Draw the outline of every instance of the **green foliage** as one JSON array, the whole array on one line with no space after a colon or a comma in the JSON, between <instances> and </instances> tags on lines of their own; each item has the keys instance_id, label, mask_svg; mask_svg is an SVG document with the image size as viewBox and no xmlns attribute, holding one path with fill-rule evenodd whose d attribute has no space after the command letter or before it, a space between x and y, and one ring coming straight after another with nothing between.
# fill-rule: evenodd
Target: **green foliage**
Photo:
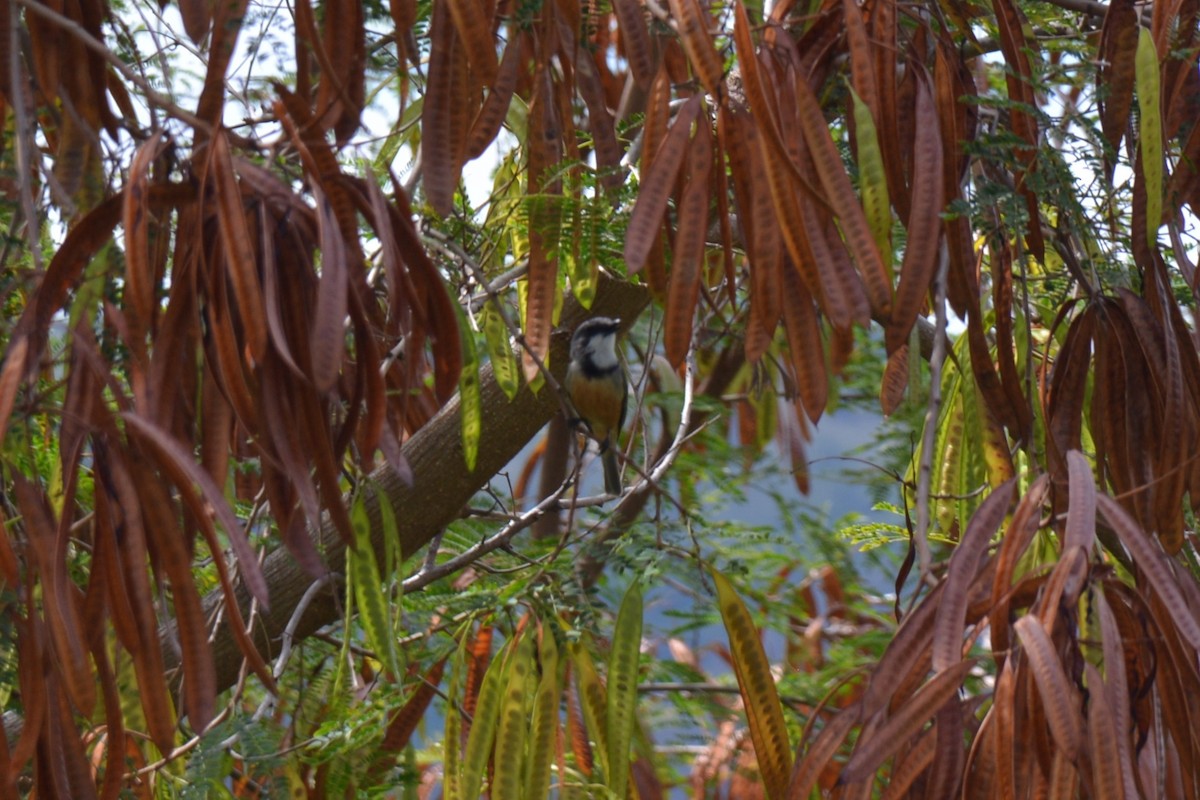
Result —
<instances>
[{"instance_id":1,"label":"green foliage","mask_svg":"<svg viewBox=\"0 0 1200 800\"><path fill-rule=\"evenodd\" d=\"M893 1L871 5L867 47L839 34L859 3L778 5L768 26L760 2L713 7L737 22L719 26L687 0L648 20L635 0L578 6L528 1L476 19L461 2L253 4L232 20L219 5L181 4L196 63L147 49L180 36L158 9L110 3L101 26L26 2L9 20L24 49L4 94L0 160L0 312L0 409L0 707L34 725L0 792L62 793L49 753L85 773L89 746L120 720L157 797L414 795L442 769L445 797L623 796L636 779L735 794L699 768L736 769L752 742L769 796L908 790L903 768L936 749L913 792L949 797L973 777L1036 781L1051 762L1069 772L1134 758L1104 744L1157 748L1137 763L1194 762L1194 737L1175 711L1194 693L1195 630L1194 451L1200 431L1190 219L1198 189L1188 70L1197 34L1159 8L1128 53L1107 15L1007 0L920 16ZM486 454L485 359L511 405L519 392L530 281L553 292L555 326L604 308L609 275L651 287L661 306L637 320L623 345L634 390L620 448L633 489L619 500L588 498L596 476L582 436L558 453L530 447L466 503L431 492L393 505L377 469L435 424L456 388L467 472ZM327 534L348 536L344 575L324 575L300 608L242 609L275 690L255 662L217 688L205 643L236 625L232 606L325 514ZM879 407L881 384L902 374L905 396L868 444L825 460L809 458L823 436ZM945 299L966 316L933 334L948 360L930 367L919 329L891 336L902 292L926 329ZM863 490L874 513L844 513L794 491L830 476ZM561 502L533 528L524 517L556 455L569 462ZM919 186L946 197L932 243L903 211ZM180 714L200 684L223 721L200 736ZM663 339L692 344L688 399L659 354ZM939 253L938 280L905 286L909 245ZM1018 501L980 535L980 504L1012 476ZM138 679L162 671L166 652L171 694L157 719ZM942 149L946 175L921 175L911 154L927 143ZM495 164L490 189L461 171L483 144ZM75 681L107 690L90 718L60 699L83 693ZM1011 769L949 774L964 762L1004 755ZM632 229L645 233L645 265L623 262ZM1123 99L1111 71L1126 54L1136 63ZM412 528L432 510L449 525L419 540ZM62 665L99 642L112 670L88 654L73 674ZM213 505L238 517L208 542ZM141 424L176 448L166 457L137 435ZM193 459L219 489L196 499ZM554 273L529 268L538 238ZM77 607L85 625L73 630L53 611ZM1134 112L1100 121L1135 90ZM280 616L305 634L277 643ZM44 80L76 70L95 81ZM633 73L642 46L652 73ZM1083 775L1081 794L1110 775Z\"/></svg>"}]
</instances>

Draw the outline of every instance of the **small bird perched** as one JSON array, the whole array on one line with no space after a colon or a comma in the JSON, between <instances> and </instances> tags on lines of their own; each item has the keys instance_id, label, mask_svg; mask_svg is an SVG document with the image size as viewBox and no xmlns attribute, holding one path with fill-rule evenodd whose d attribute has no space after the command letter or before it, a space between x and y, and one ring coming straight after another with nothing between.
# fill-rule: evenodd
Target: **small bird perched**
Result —
<instances>
[{"instance_id":1,"label":"small bird perched","mask_svg":"<svg viewBox=\"0 0 1200 800\"><path fill-rule=\"evenodd\" d=\"M570 362L566 376L565 387L577 414L599 444L603 467L606 493L616 495L622 492L620 470L615 451L615 445L625 418L627 397L626 376L616 349L616 338L620 325L620 320L605 317L596 317L582 323L573 334L570 350Z\"/></svg>"}]
</instances>

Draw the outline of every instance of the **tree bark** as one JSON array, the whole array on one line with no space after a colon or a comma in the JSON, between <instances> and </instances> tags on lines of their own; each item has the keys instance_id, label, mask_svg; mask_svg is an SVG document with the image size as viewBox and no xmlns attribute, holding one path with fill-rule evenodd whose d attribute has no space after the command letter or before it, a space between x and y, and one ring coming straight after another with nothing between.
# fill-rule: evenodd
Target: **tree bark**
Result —
<instances>
[{"instance_id":1,"label":"tree bark","mask_svg":"<svg viewBox=\"0 0 1200 800\"><path fill-rule=\"evenodd\" d=\"M377 469L363 485L365 507L372 526L371 543L382 564L384 540L380 519L380 497L393 503L402 551L406 558L422 548L458 516L466 504L495 474L502 470L561 408L557 392L545 385L536 397L525 384L511 403L498 386L489 363L481 370L482 433L475 471L468 472L463 456L459 402L457 395L425 426L404 443L403 453L413 472L413 485L406 485L388 465ZM270 609L259 609L253 624L252 637L268 664L278 650L280 638L305 593L314 581L281 546L266 558L262 568L269 588ZM600 315L621 318L628 330L649 301L644 287L605 278L601 283L591 310L586 312L570 297L564 305L561 325L552 338L549 368L560 382L567 364L570 333L584 318ZM344 593L340 582L331 582L305 609L293 634L296 642L341 618L340 601ZM211 645L219 693L237 682L243 656L227 623L216 630ZM324 519L318 530L309 532L330 571L345 574L347 545L329 521ZM173 621L161 629L165 663L169 673L177 671L181 661ZM218 589L203 599L205 613L211 616L225 599ZM248 619L250 594L239 584L236 599Z\"/></svg>"}]
</instances>

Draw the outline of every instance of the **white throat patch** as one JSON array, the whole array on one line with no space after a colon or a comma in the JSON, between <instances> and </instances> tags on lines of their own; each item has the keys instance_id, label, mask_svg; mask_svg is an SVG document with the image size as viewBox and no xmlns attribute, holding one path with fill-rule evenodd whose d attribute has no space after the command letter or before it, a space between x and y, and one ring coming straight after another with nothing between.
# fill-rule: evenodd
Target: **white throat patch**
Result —
<instances>
[{"instance_id":1,"label":"white throat patch","mask_svg":"<svg viewBox=\"0 0 1200 800\"><path fill-rule=\"evenodd\" d=\"M588 352L593 366L600 371L607 371L619 366L619 361L615 348L615 334L593 336L589 343Z\"/></svg>"}]
</instances>

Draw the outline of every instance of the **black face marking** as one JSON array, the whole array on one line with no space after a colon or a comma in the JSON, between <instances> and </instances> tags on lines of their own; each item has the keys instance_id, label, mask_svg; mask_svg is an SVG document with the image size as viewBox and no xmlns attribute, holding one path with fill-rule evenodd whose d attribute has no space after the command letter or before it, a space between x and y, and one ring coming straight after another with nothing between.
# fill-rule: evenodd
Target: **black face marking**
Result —
<instances>
[{"instance_id":1,"label":"black face marking","mask_svg":"<svg viewBox=\"0 0 1200 800\"><path fill-rule=\"evenodd\" d=\"M609 376L621 370L619 362L610 367L602 368L597 366L589 353L579 360L580 370L585 377L592 379Z\"/></svg>"},{"instance_id":2,"label":"black face marking","mask_svg":"<svg viewBox=\"0 0 1200 800\"><path fill-rule=\"evenodd\" d=\"M581 367L587 367L589 361L590 345L596 337L615 336L620 328L620 320L604 317L596 317L581 323L575 331L572 338L570 350L571 360L580 363ZM609 370L604 370L599 374L606 374ZM596 369L593 363L592 369Z\"/></svg>"}]
</instances>

